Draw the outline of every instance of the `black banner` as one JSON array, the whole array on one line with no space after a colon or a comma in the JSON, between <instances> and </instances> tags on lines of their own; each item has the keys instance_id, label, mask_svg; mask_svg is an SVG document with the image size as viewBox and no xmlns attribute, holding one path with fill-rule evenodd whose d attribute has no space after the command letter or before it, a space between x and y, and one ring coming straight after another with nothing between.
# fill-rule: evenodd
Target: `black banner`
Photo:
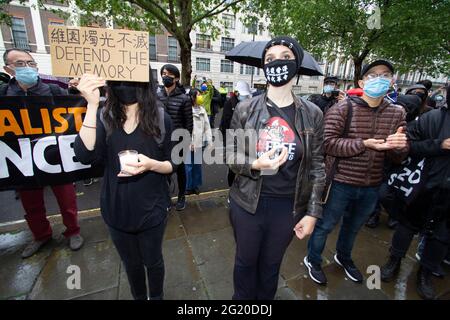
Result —
<instances>
[{"instance_id":1,"label":"black banner","mask_svg":"<svg viewBox=\"0 0 450 320\"><path fill-rule=\"evenodd\" d=\"M76 136L81 127L86 111L86 102L82 97L74 96L65 96L43 97L30 96L26 97L0 97L0 190L38 187L68 183L92 177L103 176L103 168L97 166L83 165L76 159L73 148L73 144Z\"/></svg>"}]
</instances>

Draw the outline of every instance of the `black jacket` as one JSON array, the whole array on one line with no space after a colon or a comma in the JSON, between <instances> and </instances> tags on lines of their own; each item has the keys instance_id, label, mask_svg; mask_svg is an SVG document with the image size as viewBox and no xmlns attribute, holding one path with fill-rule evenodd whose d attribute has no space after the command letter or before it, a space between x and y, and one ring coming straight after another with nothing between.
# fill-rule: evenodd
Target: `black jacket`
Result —
<instances>
[{"instance_id":1,"label":"black jacket","mask_svg":"<svg viewBox=\"0 0 450 320\"><path fill-rule=\"evenodd\" d=\"M166 111L170 116L172 120L173 129L186 129L192 134L193 125L192 104L190 97L187 95L182 87L176 86L174 90L168 96L164 87L165 86L160 86L157 93L159 99L164 105Z\"/></svg>"},{"instance_id":2,"label":"black jacket","mask_svg":"<svg viewBox=\"0 0 450 320\"><path fill-rule=\"evenodd\" d=\"M449 184L450 174L450 150L444 150L441 145L444 140L450 138L450 110L446 108L431 110L423 115L417 120L408 125L408 137L410 140L410 154L414 156L425 157L428 170L426 189L430 189L436 187L441 187L450 188Z\"/></svg>"},{"instance_id":3,"label":"black jacket","mask_svg":"<svg viewBox=\"0 0 450 320\"><path fill-rule=\"evenodd\" d=\"M332 106L338 102L339 102L336 98L330 97L328 97L324 95L314 94L316 95L312 95L307 99L310 101L315 104L322 110L323 114L325 114Z\"/></svg>"},{"instance_id":4,"label":"black jacket","mask_svg":"<svg viewBox=\"0 0 450 320\"><path fill-rule=\"evenodd\" d=\"M237 97L233 96L228 99L225 101L223 112L220 127L220 129L224 134L225 130L226 130L230 128L231 122L235 108L239 101Z\"/></svg>"},{"instance_id":5,"label":"black jacket","mask_svg":"<svg viewBox=\"0 0 450 320\"><path fill-rule=\"evenodd\" d=\"M4 93L0 93L0 95L11 96L50 96L63 95L67 95L67 90L61 88L55 84L47 84L43 82L40 78L36 85L30 88L25 92L18 84L16 78L11 78L8 84L2 84L0 91L5 91Z\"/></svg>"},{"instance_id":6,"label":"black jacket","mask_svg":"<svg viewBox=\"0 0 450 320\"><path fill-rule=\"evenodd\" d=\"M323 114L316 105L304 99L300 99L294 96L296 110L295 127L300 136L302 151L302 157L297 177L294 204L294 216L297 220L305 215L321 218L322 214L321 196L325 183L325 170L323 154ZM226 151L227 164L236 175L234 182L230 190L230 196L237 204L250 213L255 213L258 204L262 186L262 176L260 171L252 170L251 165L257 154L252 155L249 149L245 147L246 143L236 143L237 138L227 142ZM265 126L270 119L270 115L267 105L267 95L265 94L243 101L237 105L231 123L231 129L249 129L257 132ZM235 132L242 138L243 133ZM256 142L253 147L256 149Z\"/></svg>"}]
</instances>

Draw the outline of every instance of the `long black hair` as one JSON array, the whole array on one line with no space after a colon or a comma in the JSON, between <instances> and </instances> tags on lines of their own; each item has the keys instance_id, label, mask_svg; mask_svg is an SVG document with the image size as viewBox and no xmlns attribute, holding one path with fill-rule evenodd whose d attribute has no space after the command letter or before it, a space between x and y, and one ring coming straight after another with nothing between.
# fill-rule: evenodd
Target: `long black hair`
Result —
<instances>
[{"instance_id":1,"label":"long black hair","mask_svg":"<svg viewBox=\"0 0 450 320\"><path fill-rule=\"evenodd\" d=\"M148 136L161 137L161 132L159 126L158 100L156 96L156 86L150 70L149 73L149 82L130 82L126 83L129 84L136 88L136 94L138 106L138 125ZM126 119L125 107L121 104L111 88L111 84L109 81L106 87L106 94L107 98L103 110L103 117L108 127L115 129L122 129Z\"/></svg>"}]
</instances>

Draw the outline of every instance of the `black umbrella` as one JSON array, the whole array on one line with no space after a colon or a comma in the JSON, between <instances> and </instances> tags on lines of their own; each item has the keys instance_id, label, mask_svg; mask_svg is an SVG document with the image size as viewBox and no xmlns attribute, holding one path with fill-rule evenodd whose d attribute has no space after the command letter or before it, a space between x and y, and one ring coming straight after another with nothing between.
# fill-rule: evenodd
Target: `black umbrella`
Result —
<instances>
[{"instance_id":1,"label":"black umbrella","mask_svg":"<svg viewBox=\"0 0 450 320\"><path fill-rule=\"evenodd\" d=\"M261 68L262 64L261 58L262 54L267 42L263 41L253 41L249 42L243 42L225 54L225 58L229 60L243 64ZM304 56L301 67L299 71L299 75L318 76L322 76L323 74L321 68L313 57L306 51L304 51Z\"/></svg>"}]
</instances>

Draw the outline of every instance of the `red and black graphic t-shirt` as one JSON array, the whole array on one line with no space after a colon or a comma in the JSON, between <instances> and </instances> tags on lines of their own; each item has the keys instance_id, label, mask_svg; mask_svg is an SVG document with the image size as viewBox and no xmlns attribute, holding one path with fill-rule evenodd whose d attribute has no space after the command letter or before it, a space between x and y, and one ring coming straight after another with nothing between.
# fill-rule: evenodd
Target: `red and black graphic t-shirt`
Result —
<instances>
[{"instance_id":1,"label":"red and black graphic t-shirt","mask_svg":"<svg viewBox=\"0 0 450 320\"><path fill-rule=\"evenodd\" d=\"M289 124L295 125L295 105L294 104L282 108L282 113L275 107L267 106L271 117L266 125L260 133L257 146L257 156L259 157L270 150L279 146L285 146L288 150L288 160L279 168L277 173L273 175L264 175L263 180L261 193L267 195L285 197L293 197L295 193L296 179L300 164L302 153L301 142L293 127ZM286 115L289 119L284 119Z\"/></svg>"}]
</instances>

